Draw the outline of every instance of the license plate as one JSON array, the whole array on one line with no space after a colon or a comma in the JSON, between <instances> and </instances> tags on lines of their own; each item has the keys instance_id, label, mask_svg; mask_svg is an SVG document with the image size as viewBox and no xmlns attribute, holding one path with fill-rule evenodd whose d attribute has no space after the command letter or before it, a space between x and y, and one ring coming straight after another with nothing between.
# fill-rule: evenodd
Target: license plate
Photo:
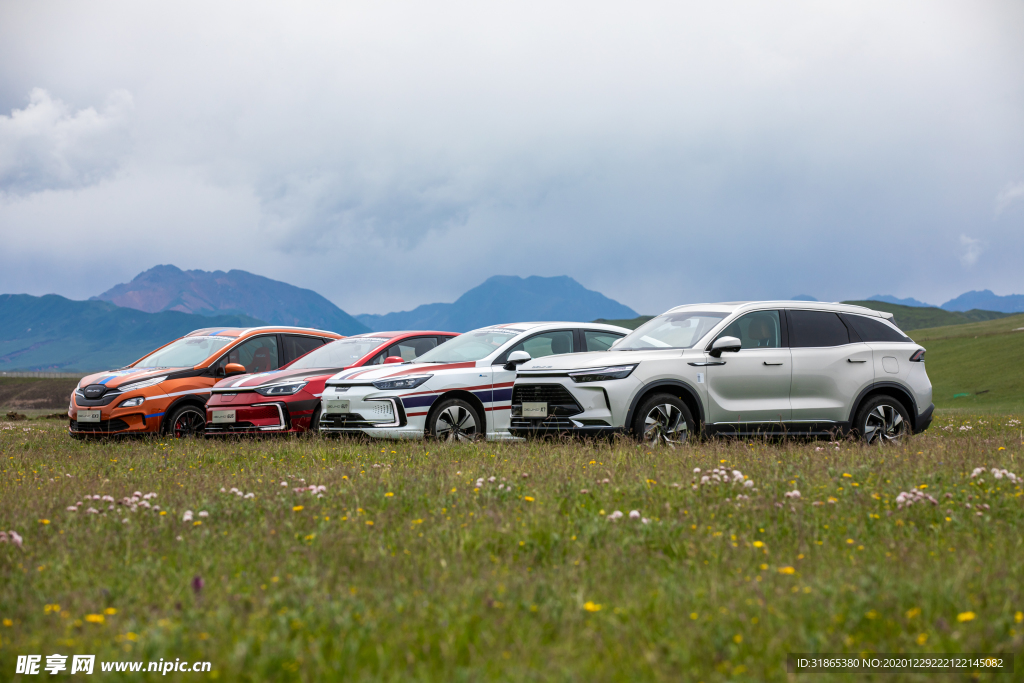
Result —
<instances>
[{"instance_id":1,"label":"license plate","mask_svg":"<svg viewBox=\"0 0 1024 683\"><path fill-rule=\"evenodd\" d=\"M524 402L522 405L522 418L546 418L548 415L548 404L545 402Z\"/></svg>"},{"instance_id":2,"label":"license plate","mask_svg":"<svg viewBox=\"0 0 1024 683\"><path fill-rule=\"evenodd\" d=\"M350 400L346 399L326 399L324 408L326 413L337 414L346 414L350 412Z\"/></svg>"},{"instance_id":3,"label":"license plate","mask_svg":"<svg viewBox=\"0 0 1024 683\"><path fill-rule=\"evenodd\" d=\"M214 424L223 423L232 423L236 422L236 410L214 410L212 413L212 421Z\"/></svg>"},{"instance_id":4,"label":"license plate","mask_svg":"<svg viewBox=\"0 0 1024 683\"><path fill-rule=\"evenodd\" d=\"M101 421L101 410L79 410L77 414L77 422L84 422L97 423Z\"/></svg>"}]
</instances>

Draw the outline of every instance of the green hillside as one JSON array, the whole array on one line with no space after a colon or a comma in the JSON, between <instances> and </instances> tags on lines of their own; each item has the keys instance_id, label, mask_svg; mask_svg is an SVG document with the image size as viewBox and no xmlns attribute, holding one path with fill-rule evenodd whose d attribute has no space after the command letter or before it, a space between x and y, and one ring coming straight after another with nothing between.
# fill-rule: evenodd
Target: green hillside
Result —
<instances>
[{"instance_id":1,"label":"green hillside","mask_svg":"<svg viewBox=\"0 0 1024 683\"><path fill-rule=\"evenodd\" d=\"M211 317L170 311L151 313L116 306L105 301L73 301L57 295L34 296L5 294L0 296L0 371L30 370L93 371L121 367L136 360L150 351L193 330L217 326L230 327L249 327L265 324L261 321L246 316L228 315Z\"/></svg>"},{"instance_id":2,"label":"green hillside","mask_svg":"<svg viewBox=\"0 0 1024 683\"><path fill-rule=\"evenodd\" d=\"M1018 314L996 320L915 330L909 335L927 349L926 367L933 386L933 401L938 408L957 408L1013 412L1024 411L1024 314Z\"/></svg>"},{"instance_id":3,"label":"green hillside","mask_svg":"<svg viewBox=\"0 0 1024 683\"><path fill-rule=\"evenodd\" d=\"M644 323L652 319L655 316L641 316L631 319L616 319L612 320L600 318L593 321L593 322L618 326L630 329L635 329Z\"/></svg>"},{"instance_id":4,"label":"green hillside","mask_svg":"<svg viewBox=\"0 0 1024 683\"><path fill-rule=\"evenodd\" d=\"M874 310L893 313L895 322L902 330L906 331L943 326L963 324L1004 318L1010 314L975 309L964 312L948 311L935 307L914 307L869 300L867 301L846 301L841 303L861 306Z\"/></svg>"}]
</instances>

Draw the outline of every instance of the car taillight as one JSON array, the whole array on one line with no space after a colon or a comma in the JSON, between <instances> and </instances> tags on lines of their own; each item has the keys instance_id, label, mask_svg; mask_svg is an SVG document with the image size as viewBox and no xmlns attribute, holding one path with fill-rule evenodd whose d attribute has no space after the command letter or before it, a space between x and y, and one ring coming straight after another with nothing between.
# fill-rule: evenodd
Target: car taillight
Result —
<instances>
[{"instance_id":1,"label":"car taillight","mask_svg":"<svg viewBox=\"0 0 1024 683\"><path fill-rule=\"evenodd\" d=\"M908 359L912 362L925 362L925 356L926 350L922 348L917 351Z\"/></svg>"}]
</instances>

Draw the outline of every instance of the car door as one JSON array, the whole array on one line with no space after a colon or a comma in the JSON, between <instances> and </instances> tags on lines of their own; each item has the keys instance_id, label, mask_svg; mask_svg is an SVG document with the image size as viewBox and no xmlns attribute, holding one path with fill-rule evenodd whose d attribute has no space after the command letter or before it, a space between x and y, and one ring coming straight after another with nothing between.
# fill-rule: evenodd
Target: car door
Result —
<instances>
[{"instance_id":1,"label":"car door","mask_svg":"<svg viewBox=\"0 0 1024 683\"><path fill-rule=\"evenodd\" d=\"M709 421L720 426L735 425L737 430L745 432L761 428L773 429L772 425L780 426L791 419L790 397L792 376L792 363L791 352L786 343L785 315L779 310L762 310L744 314L727 326L716 338L730 336L739 338L742 345L741 351L723 353L720 358L707 357L706 375Z\"/></svg>"},{"instance_id":2,"label":"car door","mask_svg":"<svg viewBox=\"0 0 1024 683\"><path fill-rule=\"evenodd\" d=\"M237 363L243 365L248 373L268 372L279 368L281 364L281 357L278 346L278 336L272 334L253 337L235 346L214 365L214 375L222 375L225 366L229 363Z\"/></svg>"},{"instance_id":3,"label":"car door","mask_svg":"<svg viewBox=\"0 0 1024 683\"><path fill-rule=\"evenodd\" d=\"M527 337L502 353L492 364L492 382L491 397L493 409L488 411L493 432L507 431L510 423L510 412L512 393L516 372L507 370L503 367L510 353L522 350L528 352L533 359L540 358L551 355L577 352L576 336L573 329L544 331ZM501 403L497 407L493 403Z\"/></svg>"},{"instance_id":4,"label":"car door","mask_svg":"<svg viewBox=\"0 0 1024 683\"><path fill-rule=\"evenodd\" d=\"M849 329L836 312L789 309L787 313L793 368L791 398L793 423L839 423L848 421L853 402L861 390L872 383L874 376L871 349L866 343L851 340Z\"/></svg>"}]
</instances>

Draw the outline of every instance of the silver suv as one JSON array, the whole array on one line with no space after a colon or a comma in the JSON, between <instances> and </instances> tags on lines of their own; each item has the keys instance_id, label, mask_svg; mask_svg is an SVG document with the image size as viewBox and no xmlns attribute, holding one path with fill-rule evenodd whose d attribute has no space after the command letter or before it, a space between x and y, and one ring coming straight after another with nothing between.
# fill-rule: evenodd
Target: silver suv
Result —
<instances>
[{"instance_id":1,"label":"silver suv","mask_svg":"<svg viewBox=\"0 0 1024 683\"><path fill-rule=\"evenodd\" d=\"M922 432L932 422L932 387L925 369L925 350L892 324L892 315L857 306L814 302L779 301L685 305L648 321L605 352L553 356L532 360L523 352L509 356L509 363L518 365L512 397L510 432L517 436L550 433L596 434L625 431L650 443L680 443L699 433L742 436L775 434L838 435L854 431L870 443L898 441L906 434Z\"/></svg>"}]
</instances>

